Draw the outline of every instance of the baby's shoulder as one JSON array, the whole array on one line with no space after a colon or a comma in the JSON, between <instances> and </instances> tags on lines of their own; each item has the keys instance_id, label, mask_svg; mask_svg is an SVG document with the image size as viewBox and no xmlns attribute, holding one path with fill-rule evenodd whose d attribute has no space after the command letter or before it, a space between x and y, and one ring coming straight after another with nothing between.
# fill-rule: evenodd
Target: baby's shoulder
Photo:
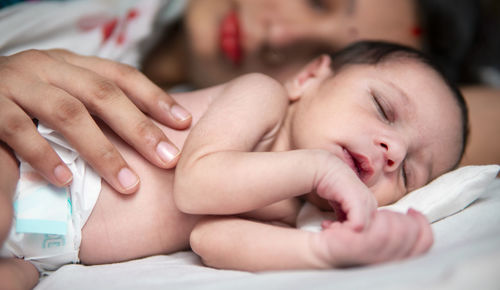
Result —
<instances>
[{"instance_id":1,"label":"baby's shoulder","mask_svg":"<svg viewBox=\"0 0 500 290\"><path fill-rule=\"evenodd\" d=\"M276 90L284 90L282 84L275 79L265 74L261 73L248 73L235 78L232 82L239 86L245 86L250 85L257 88L266 88Z\"/></svg>"},{"instance_id":2,"label":"baby's shoulder","mask_svg":"<svg viewBox=\"0 0 500 290\"><path fill-rule=\"evenodd\" d=\"M234 79L226 84L226 88L225 91L233 95L238 95L242 97L248 97L254 99L258 99L261 101L276 101L282 103L288 103L288 99L286 91L282 84L273 78L261 73L249 73Z\"/></svg>"}]
</instances>

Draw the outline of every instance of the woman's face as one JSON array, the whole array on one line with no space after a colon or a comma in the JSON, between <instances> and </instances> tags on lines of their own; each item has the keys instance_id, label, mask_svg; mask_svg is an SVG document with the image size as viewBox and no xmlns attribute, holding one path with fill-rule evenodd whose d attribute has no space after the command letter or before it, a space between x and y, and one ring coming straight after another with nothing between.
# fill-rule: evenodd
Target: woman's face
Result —
<instances>
[{"instance_id":1,"label":"woman's face","mask_svg":"<svg viewBox=\"0 0 500 290\"><path fill-rule=\"evenodd\" d=\"M190 0L185 19L185 30L188 46L190 80L198 86L206 86L224 82L241 74L256 71L265 73L282 81L288 78L319 53L335 51L357 40L365 39L394 41L416 47L420 46L416 4L414 0L246 0Z\"/></svg>"}]
</instances>

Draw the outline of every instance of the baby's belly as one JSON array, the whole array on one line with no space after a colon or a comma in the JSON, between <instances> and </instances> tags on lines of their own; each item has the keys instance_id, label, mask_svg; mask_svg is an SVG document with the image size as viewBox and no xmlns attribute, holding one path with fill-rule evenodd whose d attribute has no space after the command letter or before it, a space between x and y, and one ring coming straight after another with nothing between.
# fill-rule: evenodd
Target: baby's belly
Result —
<instances>
[{"instance_id":1,"label":"baby's belly","mask_svg":"<svg viewBox=\"0 0 500 290\"><path fill-rule=\"evenodd\" d=\"M130 197L120 195L113 190L103 181L103 187L101 194L92 214L82 230L82 241L80 251L80 258L83 264L97 264L124 261L141 257L159 254L166 254L181 250L187 249L189 244L189 235L198 217L179 212L173 202L170 189L166 189L164 193L149 191L141 191Z\"/></svg>"},{"instance_id":2,"label":"baby's belly","mask_svg":"<svg viewBox=\"0 0 500 290\"><path fill-rule=\"evenodd\" d=\"M199 217L182 213L177 209L173 200L172 190L174 171L157 168L145 160L139 155L123 144L119 144L118 148L128 163L140 176L141 182L139 191L132 195L125 195L117 193L103 180L101 193L93 211L82 231L82 241L80 249L80 260L85 264L97 264L123 261L158 254L166 254L181 250L187 249L189 245L189 235Z\"/></svg>"}]
</instances>

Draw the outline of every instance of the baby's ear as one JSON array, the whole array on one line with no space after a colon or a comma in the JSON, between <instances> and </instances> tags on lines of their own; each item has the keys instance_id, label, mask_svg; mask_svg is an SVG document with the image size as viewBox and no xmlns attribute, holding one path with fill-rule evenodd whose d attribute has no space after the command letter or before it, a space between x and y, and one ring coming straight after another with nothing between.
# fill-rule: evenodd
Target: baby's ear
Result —
<instances>
[{"instance_id":1,"label":"baby's ear","mask_svg":"<svg viewBox=\"0 0 500 290\"><path fill-rule=\"evenodd\" d=\"M327 55L321 55L310 62L304 67L293 78L289 80L285 83L285 87L288 93L290 100L294 101L298 99L309 89L320 84L324 80L329 77L332 76L333 72L330 66L331 62L331 58Z\"/></svg>"}]
</instances>

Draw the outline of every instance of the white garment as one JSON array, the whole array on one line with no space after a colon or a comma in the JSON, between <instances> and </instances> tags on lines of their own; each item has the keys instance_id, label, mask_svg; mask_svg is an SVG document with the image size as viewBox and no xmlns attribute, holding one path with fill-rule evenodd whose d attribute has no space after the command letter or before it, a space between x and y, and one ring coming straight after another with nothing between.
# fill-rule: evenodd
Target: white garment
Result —
<instances>
[{"instance_id":1,"label":"white garment","mask_svg":"<svg viewBox=\"0 0 500 290\"><path fill-rule=\"evenodd\" d=\"M92 211L98 198L101 188L101 178L79 155L64 139L60 134L40 124L38 128L40 133L50 144L73 173L73 180L71 186L67 188L58 188L51 185L25 162L21 160L20 171L20 177L14 198L14 219L10 234L0 251L0 257L12 257L23 258L34 264L40 272L53 271L65 264L79 262L79 251L81 239L81 231Z\"/></svg>"},{"instance_id":2,"label":"white garment","mask_svg":"<svg viewBox=\"0 0 500 290\"><path fill-rule=\"evenodd\" d=\"M64 48L80 54L97 56L129 64L138 68L142 57L166 26L178 19L182 14L187 1L179 0L143 0L137 1L95 0L54 2L28 2L11 6L0 10L0 55L10 55L28 49L41 49Z\"/></svg>"}]
</instances>

